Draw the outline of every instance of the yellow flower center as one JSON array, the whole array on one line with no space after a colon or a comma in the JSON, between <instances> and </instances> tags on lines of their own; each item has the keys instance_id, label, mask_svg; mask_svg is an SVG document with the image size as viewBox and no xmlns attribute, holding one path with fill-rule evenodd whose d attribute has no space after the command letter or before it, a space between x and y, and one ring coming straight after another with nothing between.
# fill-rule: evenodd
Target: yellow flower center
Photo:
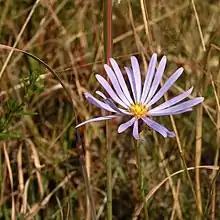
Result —
<instances>
[{"instance_id":1,"label":"yellow flower center","mask_svg":"<svg viewBox=\"0 0 220 220\"><path fill-rule=\"evenodd\" d=\"M146 116L147 115L147 111L148 111L145 105L139 104L133 104L135 105L131 105L130 109L130 113L131 113L138 119Z\"/></svg>"}]
</instances>

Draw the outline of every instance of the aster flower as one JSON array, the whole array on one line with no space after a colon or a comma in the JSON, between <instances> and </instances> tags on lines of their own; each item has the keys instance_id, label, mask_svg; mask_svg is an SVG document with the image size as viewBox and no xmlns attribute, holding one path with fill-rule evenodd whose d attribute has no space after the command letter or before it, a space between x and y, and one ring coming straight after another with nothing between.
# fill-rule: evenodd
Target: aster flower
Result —
<instances>
[{"instance_id":1,"label":"aster flower","mask_svg":"<svg viewBox=\"0 0 220 220\"><path fill-rule=\"evenodd\" d=\"M157 67L157 54L153 54L150 60L145 80L143 86L141 80L141 75L138 60L133 55L131 58L131 68L125 66L125 70L130 84L131 92L130 92L120 69L116 61L112 58L110 58L111 67L105 64L104 67L112 85L112 87L101 75L97 74L96 78L108 95L107 98L100 90L95 92L104 100L102 101L97 99L89 93L85 93L85 97L89 102L97 107L113 113L115 114L112 115L94 118L77 125L76 128L88 123L111 119L123 116L130 118L127 122L121 124L118 128L118 133L121 133L133 125L133 137L138 140L140 139L139 134L139 122L141 120L148 126L165 137L173 137L175 136L174 132L170 131L160 124L151 119L151 117L163 116L180 114L186 112L191 111L192 107L202 102L205 98L201 97L197 97L187 101L181 102L190 95L193 89L192 88L173 98L155 107L152 107L158 100L162 98L169 89L181 75L184 69L182 67L176 70L168 79L160 89L159 87L166 65L166 56L163 56Z\"/></svg>"}]
</instances>

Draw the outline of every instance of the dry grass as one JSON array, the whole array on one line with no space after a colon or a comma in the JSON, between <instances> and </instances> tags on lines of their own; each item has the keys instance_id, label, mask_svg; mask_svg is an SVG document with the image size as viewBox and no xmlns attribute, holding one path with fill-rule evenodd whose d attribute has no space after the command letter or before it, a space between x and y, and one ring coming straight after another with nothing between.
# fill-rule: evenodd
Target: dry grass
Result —
<instances>
[{"instance_id":1,"label":"dry grass","mask_svg":"<svg viewBox=\"0 0 220 220\"><path fill-rule=\"evenodd\" d=\"M220 114L219 100L220 94L220 1L175 0L167 1L163 0L155 1L115 0L113 6L113 56L122 67L129 64L129 56L135 53L141 64L144 75L151 52L156 52L161 56L165 54L169 59L164 80L178 67L183 66L186 71L168 93L166 98L172 97L193 85L195 89L192 96L204 96L206 101L193 112L171 118L165 117L157 120L171 129L176 130L177 139L166 139L146 128L142 135L146 136L147 142L141 144L141 158L146 184L149 219L220 219L220 179L219 174ZM35 60L19 52L4 50L0 47L0 79L1 121L9 116L8 100L16 100L19 104L23 103L21 114L11 113L6 127L1 127L0 180L1 185L0 196L0 219L90 219L90 207L87 200L75 138L75 118L71 103L62 87L54 76ZM99 110L84 100L83 92L88 91L93 93L99 86L94 77L95 72L105 75L103 65L103 14L102 1L86 0L21 1L18 6L13 0L0 1L0 43L30 52L44 61L58 73L74 101L79 120L83 121L101 114ZM143 219L143 205L139 195L137 172L135 161L135 151L132 144L130 132L117 133L118 120L113 120L111 125L113 184L113 209L114 219L120 220L135 219ZM100 122L80 128L81 137L86 148L86 165L92 187L97 214L97 219L106 219L106 171L105 124ZM182 156L186 163L196 196L195 200L188 178L183 171ZM24 80L30 89L30 74L40 74L31 91L24 88ZM27 95L27 91L34 93ZM33 112L25 115L24 112ZM7 135L1 135L7 131Z\"/></svg>"}]
</instances>

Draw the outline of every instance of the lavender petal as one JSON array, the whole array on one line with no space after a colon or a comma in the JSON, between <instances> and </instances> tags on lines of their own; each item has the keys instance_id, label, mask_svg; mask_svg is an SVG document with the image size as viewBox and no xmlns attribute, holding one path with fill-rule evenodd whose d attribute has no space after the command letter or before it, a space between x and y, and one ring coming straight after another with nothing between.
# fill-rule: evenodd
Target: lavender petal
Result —
<instances>
[{"instance_id":1,"label":"lavender petal","mask_svg":"<svg viewBox=\"0 0 220 220\"><path fill-rule=\"evenodd\" d=\"M77 128L85 124L92 122L99 122L97 121L109 120L120 116L122 115L108 115L110 116L99 117L88 120L77 125L75 128Z\"/></svg>"},{"instance_id":2,"label":"lavender petal","mask_svg":"<svg viewBox=\"0 0 220 220\"><path fill-rule=\"evenodd\" d=\"M124 114L125 115L132 115L130 112L126 111L125 110L120 108L116 106L114 102L113 102L111 98L107 98L101 91L96 91L96 95L97 94L103 98L105 103L110 106L114 111L115 109L115 112Z\"/></svg>"},{"instance_id":3,"label":"lavender petal","mask_svg":"<svg viewBox=\"0 0 220 220\"><path fill-rule=\"evenodd\" d=\"M120 125L118 129L118 133L122 133L123 132L128 128L133 125L136 119L134 116L133 118L126 122Z\"/></svg>"},{"instance_id":4,"label":"lavender petal","mask_svg":"<svg viewBox=\"0 0 220 220\"><path fill-rule=\"evenodd\" d=\"M130 93L126 84L124 78L120 69L116 61L112 58L110 58L110 61L116 76L120 85L122 90L123 90L124 94L128 100L131 104L135 104L134 103L130 95Z\"/></svg>"},{"instance_id":5,"label":"lavender petal","mask_svg":"<svg viewBox=\"0 0 220 220\"><path fill-rule=\"evenodd\" d=\"M160 62L155 75L153 82L149 91L149 93L145 101L144 102L144 103L148 103L148 101L152 98L156 91L160 83L165 69L166 63L166 56L163 56L163 57Z\"/></svg>"},{"instance_id":6,"label":"lavender petal","mask_svg":"<svg viewBox=\"0 0 220 220\"><path fill-rule=\"evenodd\" d=\"M134 75L131 68L129 67L125 67L126 73L127 73L130 84L132 91L133 97L136 104L137 101L137 93L135 83Z\"/></svg>"},{"instance_id":7,"label":"lavender petal","mask_svg":"<svg viewBox=\"0 0 220 220\"><path fill-rule=\"evenodd\" d=\"M88 93L84 93L85 97L90 103L99 108L112 112L117 112L114 110L108 105L103 102L102 102L94 97L90 94Z\"/></svg>"},{"instance_id":8,"label":"lavender petal","mask_svg":"<svg viewBox=\"0 0 220 220\"><path fill-rule=\"evenodd\" d=\"M176 70L174 74L173 73L171 77L169 77L169 78L166 82L155 95L148 103L144 103L148 106L150 106L157 102L169 89L181 75L182 74L184 70L183 68L178 68L180 69Z\"/></svg>"},{"instance_id":9,"label":"lavender petal","mask_svg":"<svg viewBox=\"0 0 220 220\"><path fill-rule=\"evenodd\" d=\"M119 113L123 114L124 115L132 115L132 114L122 109L118 108L112 100L111 98L106 98L104 101L105 103L109 105L112 109Z\"/></svg>"},{"instance_id":10,"label":"lavender petal","mask_svg":"<svg viewBox=\"0 0 220 220\"><path fill-rule=\"evenodd\" d=\"M171 131L170 131L166 128L160 124L154 121L147 117L141 119L150 127L157 132L161 134L164 138L169 137L175 137L175 133Z\"/></svg>"},{"instance_id":11,"label":"lavender petal","mask_svg":"<svg viewBox=\"0 0 220 220\"><path fill-rule=\"evenodd\" d=\"M150 60L146 75L143 89L141 98L141 102L142 104L145 100L149 92L150 87L155 73L156 64L157 60L157 54L153 54Z\"/></svg>"},{"instance_id":12,"label":"lavender petal","mask_svg":"<svg viewBox=\"0 0 220 220\"><path fill-rule=\"evenodd\" d=\"M103 87L113 100L122 106L127 109L129 109L129 108L126 104L121 101L123 100L119 99L119 98L111 87L108 83L101 75L97 74L96 73L96 77L98 81Z\"/></svg>"},{"instance_id":13,"label":"lavender petal","mask_svg":"<svg viewBox=\"0 0 220 220\"><path fill-rule=\"evenodd\" d=\"M191 100L186 101L182 103L176 105L172 107L170 107L160 111L161 110L153 110L155 109L150 110L152 114L153 113L163 112L164 113L171 112L176 113L174 112L184 111L182 110L190 108L202 102L205 99L202 97L198 97L196 98L195 98Z\"/></svg>"},{"instance_id":14,"label":"lavender petal","mask_svg":"<svg viewBox=\"0 0 220 220\"><path fill-rule=\"evenodd\" d=\"M173 112L175 111L170 111L164 112L164 110L163 110L156 112L151 112L151 109L148 113L149 116L154 116L152 117L156 116L154 117L159 116L163 116L172 115L176 115L191 111L193 110L192 108L188 108L180 111Z\"/></svg>"},{"instance_id":15,"label":"lavender petal","mask_svg":"<svg viewBox=\"0 0 220 220\"><path fill-rule=\"evenodd\" d=\"M154 108L155 112L157 110L162 110L166 108L170 107L177 103L178 103L187 97L192 93L193 87L190 88L190 89L175 97L169 100Z\"/></svg>"},{"instance_id":16,"label":"lavender petal","mask_svg":"<svg viewBox=\"0 0 220 220\"><path fill-rule=\"evenodd\" d=\"M133 136L136 140L140 140L140 138L138 128L138 120L135 120L133 127Z\"/></svg>"},{"instance_id":17,"label":"lavender petal","mask_svg":"<svg viewBox=\"0 0 220 220\"><path fill-rule=\"evenodd\" d=\"M105 63L104 67L107 74L117 94L120 98L126 105L130 106L130 102L129 102L121 88L121 87L118 80L115 75L115 74L111 68L107 65Z\"/></svg>"},{"instance_id":18,"label":"lavender petal","mask_svg":"<svg viewBox=\"0 0 220 220\"><path fill-rule=\"evenodd\" d=\"M140 102L142 87L141 76L139 64L137 58L135 56L131 56L131 63L134 76L135 83L137 94L137 102Z\"/></svg>"},{"instance_id":19,"label":"lavender petal","mask_svg":"<svg viewBox=\"0 0 220 220\"><path fill-rule=\"evenodd\" d=\"M103 93L100 91L99 91L94 92L103 98L103 99L107 99L107 97L103 94L105 93Z\"/></svg>"}]
</instances>

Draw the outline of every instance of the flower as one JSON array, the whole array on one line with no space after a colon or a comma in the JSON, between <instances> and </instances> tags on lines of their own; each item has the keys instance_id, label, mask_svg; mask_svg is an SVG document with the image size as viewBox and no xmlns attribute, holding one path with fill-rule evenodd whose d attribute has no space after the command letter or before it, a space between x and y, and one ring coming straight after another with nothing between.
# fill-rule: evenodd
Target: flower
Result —
<instances>
[{"instance_id":1,"label":"flower","mask_svg":"<svg viewBox=\"0 0 220 220\"><path fill-rule=\"evenodd\" d=\"M143 86L141 80L141 75L138 60L133 55L131 58L131 68L125 67L129 82L130 83L131 93L130 92L120 69L114 58L110 58L111 67L105 64L104 67L112 85L112 87L101 75L97 74L96 78L110 97L106 97L101 91L95 91L99 96L104 99L104 103L88 93L85 93L85 97L89 102L97 107L113 113L115 114L112 115L94 118L77 125L76 128L90 122L94 122L111 119L122 116L132 117L126 122L121 124L118 128L118 133L121 133L133 125L133 137L138 140L140 140L138 123L141 120L152 129L159 133L164 137L174 137L175 133L169 130L160 124L152 120L150 117L173 115L184 113L192 110L192 107L202 102L205 98L201 97L197 97L187 101L181 102L191 94L193 87L179 95L155 107L152 107L158 100L162 98L169 89L181 75L184 69L182 67L176 70L169 78L159 90L158 88L165 70L166 62L166 56L163 56L159 63L158 67L156 67L157 61L157 54L153 54L150 60L145 80Z\"/></svg>"}]
</instances>

